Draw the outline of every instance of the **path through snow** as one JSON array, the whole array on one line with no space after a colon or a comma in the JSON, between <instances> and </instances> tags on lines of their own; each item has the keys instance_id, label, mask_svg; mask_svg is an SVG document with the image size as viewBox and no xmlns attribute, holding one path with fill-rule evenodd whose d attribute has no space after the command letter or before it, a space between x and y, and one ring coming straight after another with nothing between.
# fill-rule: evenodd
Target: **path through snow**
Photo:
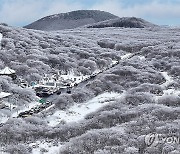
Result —
<instances>
[{"instance_id":1,"label":"path through snow","mask_svg":"<svg viewBox=\"0 0 180 154\"><path fill-rule=\"evenodd\" d=\"M169 85L176 82L174 81L173 77L169 76L167 72L160 72L165 79L167 81L165 83L161 84L161 86L163 89L163 95L161 96L157 96L155 95L154 97L155 101L159 101L157 100L161 98L164 96L170 95L173 96L179 96L180 94L180 89L170 88L168 88Z\"/></svg>"},{"instance_id":2,"label":"path through snow","mask_svg":"<svg viewBox=\"0 0 180 154\"><path fill-rule=\"evenodd\" d=\"M163 89L164 95L180 95L180 89L176 89L168 88L170 89L166 88L171 84L176 82L174 81L173 77L169 76L167 72L161 72L161 73L166 80L166 82L161 85L164 89L164 91Z\"/></svg>"}]
</instances>

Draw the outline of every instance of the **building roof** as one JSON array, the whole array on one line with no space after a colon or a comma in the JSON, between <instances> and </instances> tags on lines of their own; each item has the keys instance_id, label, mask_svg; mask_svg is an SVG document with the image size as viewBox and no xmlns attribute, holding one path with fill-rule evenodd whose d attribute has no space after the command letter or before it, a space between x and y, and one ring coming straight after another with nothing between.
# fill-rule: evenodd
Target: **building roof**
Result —
<instances>
[{"instance_id":1,"label":"building roof","mask_svg":"<svg viewBox=\"0 0 180 154\"><path fill-rule=\"evenodd\" d=\"M4 69L0 71L0 75L7 75L14 74L16 72L8 67L5 67Z\"/></svg>"},{"instance_id":2,"label":"building roof","mask_svg":"<svg viewBox=\"0 0 180 154\"><path fill-rule=\"evenodd\" d=\"M12 94L4 92L0 92L0 99L3 98L10 96Z\"/></svg>"}]
</instances>

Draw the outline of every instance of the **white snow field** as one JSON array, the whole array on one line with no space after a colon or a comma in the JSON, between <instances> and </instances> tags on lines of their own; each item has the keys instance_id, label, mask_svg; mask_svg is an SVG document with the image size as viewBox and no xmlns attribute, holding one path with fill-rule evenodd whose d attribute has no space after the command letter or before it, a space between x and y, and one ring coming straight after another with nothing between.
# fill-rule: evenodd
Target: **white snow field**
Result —
<instances>
[{"instance_id":1,"label":"white snow field","mask_svg":"<svg viewBox=\"0 0 180 154\"><path fill-rule=\"evenodd\" d=\"M168 88L170 89L166 88L167 86L173 83L175 83L174 79L172 79L174 78L170 76L169 77L168 72L161 72L163 76L166 80L166 82L161 85L164 89L165 87L166 89L163 90L165 96L166 95L178 95L176 96L180 95L180 89L176 89L172 88L174 89L170 88Z\"/></svg>"},{"instance_id":2,"label":"white snow field","mask_svg":"<svg viewBox=\"0 0 180 154\"><path fill-rule=\"evenodd\" d=\"M116 101L115 100L120 98L124 96L124 93L121 94L112 92L110 93L106 92L94 98L89 101L82 104L75 104L69 108L70 109L63 111L65 110L60 110L56 111L53 115L48 116L47 119L48 125L53 127L57 125L62 122L67 122L65 123L73 122L77 122L84 119L84 117L88 114L92 112L94 112L104 106L108 104L112 101Z\"/></svg>"},{"instance_id":3,"label":"white snow field","mask_svg":"<svg viewBox=\"0 0 180 154\"><path fill-rule=\"evenodd\" d=\"M160 85L163 89L163 95L161 96L156 96L154 97L156 102L158 101L158 99L162 98L164 96L169 96L167 95L176 96L180 96L180 89L170 88L168 88L169 85L176 82L174 80L169 74L168 76L168 72L160 72L164 78L165 78L166 82Z\"/></svg>"},{"instance_id":4,"label":"white snow field","mask_svg":"<svg viewBox=\"0 0 180 154\"><path fill-rule=\"evenodd\" d=\"M122 60L125 60L129 58L134 54L130 53L127 53L129 54L126 54L122 56L121 57Z\"/></svg>"},{"instance_id":5,"label":"white snow field","mask_svg":"<svg viewBox=\"0 0 180 154\"><path fill-rule=\"evenodd\" d=\"M173 78L167 74L169 73L167 72L161 72L162 76L165 78L166 82L161 85L162 87L166 87L170 84L174 82Z\"/></svg>"},{"instance_id":6,"label":"white snow field","mask_svg":"<svg viewBox=\"0 0 180 154\"><path fill-rule=\"evenodd\" d=\"M49 126L54 127L63 121L64 122L69 123L73 122L77 122L84 119L85 116L90 113L95 111L108 104L115 101L116 100L125 96L125 92L124 92L121 94L113 92L109 93L110 92L106 92L94 98L89 101L82 104L76 104L71 107L67 110L66 111L60 110L55 112L54 114L47 117L47 121ZM53 154L58 154L59 150L63 145L64 143L63 144L59 143L56 143L56 145L52 144L52 142L44 141L37 141L37 142L29 144L30 147L32 147L32 154L41 154L43 149L46 149L44 153ZM123 132L121 133L123 133L124 129L123 130L122 128L118 130Z\"/></svg>"},{"instance_id":7,"label":"white snow field","mask_svg":"<svg viewBox=\"0 0 180 154\"><path fill-rule=\"evenodd\" d=\"M59 154L58 152L61 146L62 145L58 143L53 145L53 143L52 143L53 141L49 142L45 141L37 141L34 143L29 144L30 147L32 147L32 154L40 154L44 153L51 154Z\"/></svg>"},{"instance_id":8,"label":"white snow field","mask_svg":"<svg viewBox=\"0 0 180 154\"><path fill-rule=\"evenodd\" d=\"M52 115L51 115L46 118L49 126L54 127L63 121L64 122L69 123L73 122L77 122L84 119L85 116L90 113L95 111L108 104L115 101L115 100L123 97L124 95L125 97L125 92L124 92L121 94L113 92L109 93L110 92L106 92L94 98L89 101L82 104L76 104L71 107L67 110L65 111L61 110L57 111ZM63 144L59 143L53 144L52 141L37 141L34 143L29 144L30 147L32 147L32 154L41 154L44 148L44 153L51 154L58 154L59 150L63 145L64 143ZM118 131L122 131L123 132L124 131L122 128ZM48 108L50 108L55 105L53 103L53 105ZM48 110L47 108L46 111Z\"/></svg>"}]
</instances>

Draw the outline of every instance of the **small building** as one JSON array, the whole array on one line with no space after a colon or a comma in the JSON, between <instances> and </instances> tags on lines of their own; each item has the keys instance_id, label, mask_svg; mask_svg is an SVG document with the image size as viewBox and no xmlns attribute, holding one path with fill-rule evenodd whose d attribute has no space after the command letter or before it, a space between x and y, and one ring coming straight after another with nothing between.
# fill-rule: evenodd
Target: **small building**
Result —
<instances>
[{"instance_id":1,"label":"small building","mask_svg":"<svg viewBox=\"0 0 180 154\"><path fill-rule=\"evenodd\" d=\"M2 70L0 70L0 75L4 75L9 76L14 80L17 78L16 73L16 71L9 68L10 67L6 67Z\"/></svg>"}]
</instances>

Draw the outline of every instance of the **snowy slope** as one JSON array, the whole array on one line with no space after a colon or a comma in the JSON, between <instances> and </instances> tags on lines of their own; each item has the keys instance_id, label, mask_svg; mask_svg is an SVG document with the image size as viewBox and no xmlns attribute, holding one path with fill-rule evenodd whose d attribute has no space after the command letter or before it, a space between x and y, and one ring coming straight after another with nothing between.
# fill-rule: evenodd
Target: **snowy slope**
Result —
<instances>
[{"instance_id":1,"label":"snowy slope","mask_svg":"<svg viewBox=\"0 0 180 154\"><path fill-rule=\"evenodd\" d=\"M97 22L115 18L118 17L107 12L94 10L80 10L78 11L74 11L66 13L58 14L45 17L26 26L25 27L25 28L32 29L43 30L47 31L67 29L70 29L78 27L89 24L95 23Z\"/></svg>"},{"instance_id":2,"label":"snowy slope","mask_svg":"<svg viewBox=\"0 0 180 154\"><path fill-rule=\"evenodd\" d=\"M113 27L118 27L133 28L143 28L147 27L145 28L152 27L157 27L157 25L155 25L140 18L130 17L124 17L122 18L111 19L109 20L100 22L90 25L85 26L85 27L90 28L98 28Z\"/></svg>"},{"instance_id":3,"label":"snowy slope","mask_svg":"<svg viewBox=\"0 0 180 154\"><path fill-rule=\"evenodd\" d=\"M153 132L164 136L175 135L179 135L180 122L179 118L180 110L180 94L179 90L180 86L180 39L179 41L180 32L179 28L163 28L159 27L137 28L121 28L117 27L97 28L82 28L52 32L47 32L0 26L3 36L3 48L0 52L0 63L3 67L8 66L16 71L19 76L28 81L38 80L44 77L43 74L57 73L61 70L62 75L65 79L72 78L77 75L82 80L81 72L88 76L101 70L103 71L88 81L80 84L72 89L71 94L63 93L60 95L54 95L50 97L53 105L39 113L25 118L11 118L7 121L6 117L16 112L1 110L0 114L3 113L2 121L4 124L0 125L0 143L7 153L19 152L25 154L36 153L51 153L69 153L75 154L82 153L90 154L119 153L133 154L144 153L180 153L179 144L162 143L155 147L146 145L144 142L147 135ZM12 101L17 100L15 105L22 105L20 111L28 109L28 105L33 106L37 104L30 98L35 97L33 89L29 90L20 88L9 77L0 77L0 88L6 92L12 93L14 97ZM64 75L72 69L76 74ZM122 91L128 91L122 98ZM103 69L115 64L113 68ZM23 106L25 101L27 106Z\"/></svg>"},{"instance_id":4,"label":"snowy slope","mask_svg":"<svg viewBox=\"0 0 180 154\"><path fill-rule=\"evenodd\" d=\"M124 93L120 94L116 93L104 93L96 97L89 101L82 104L75 104L69 108L69 109L65 111L63 110L59 110L54 113L54 114L47 117L47 120L49 124L49 126L53 126L53 127L62 122L67 122L65 123L73 122L77 122L84 119L84 117L88 114L92 112L94 112L104 106L108 104L113 100L114 101L124 96Z\"/></svg>"}]
</instances>

